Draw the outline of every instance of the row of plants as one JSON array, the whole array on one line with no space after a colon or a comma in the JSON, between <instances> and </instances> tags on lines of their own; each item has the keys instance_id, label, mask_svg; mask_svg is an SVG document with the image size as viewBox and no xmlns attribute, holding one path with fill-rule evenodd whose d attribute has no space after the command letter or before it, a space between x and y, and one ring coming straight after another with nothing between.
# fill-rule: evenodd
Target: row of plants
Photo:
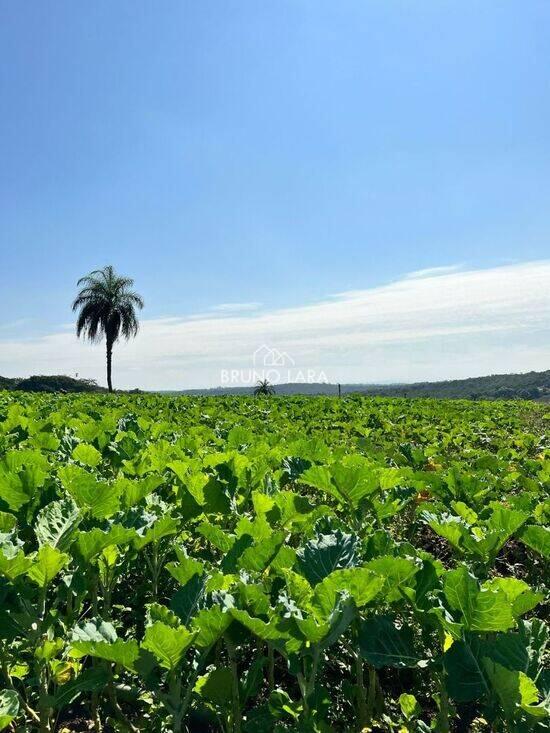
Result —
<instances>
[{"instance_id":1,"label":"row of plants","mask_svg":"<svg viewBox=\"0 0 550 733\"><path fill-rule=\"evenodd\" d=\"M15 731L224 731L228 733L283 731L544 731L550 722L550 676L548 672L548 558L550 554L550 442L545 434L550 416L542 404L361 398L174 398L150 395L35 395L0 392L0 727Z\"/></svg>"}]
</instances>

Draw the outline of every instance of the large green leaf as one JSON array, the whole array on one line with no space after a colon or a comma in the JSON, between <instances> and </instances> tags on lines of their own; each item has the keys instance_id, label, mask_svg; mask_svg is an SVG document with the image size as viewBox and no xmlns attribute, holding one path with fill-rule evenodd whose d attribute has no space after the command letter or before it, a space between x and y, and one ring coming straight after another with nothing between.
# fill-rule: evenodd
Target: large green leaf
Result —
<instances>
[{"instance_id":1,"label":"large green leaf","mask_svg":"<svg viewBox=\"0 0 550 733\"><path fill-rule=\"evenodd\" d=\"M414 578L420 569L420 565L407 558L385 555L369 561L365 567L385 579L384 592L388 601L395 601L400 599L405 588L413 587L415 582Z\"/></svg>"},{"instance_id":2,"label":"large green leaf","mask_svg":"<svg viewBox=\"0 0 550 733\"><path fill-rule=\"evenodd\" d=\"M179 584L183 586L195 575L202 575L204 571L204 565L200 562L194 559L187 557L181 557L179 562L173 562L169 563L165 566L169 573L177 580Z\"/></svg>"},{"instance_id":3,"label":"large green leaf","mask_svg":"<svg viewBox=\"0 0 550 733\"><path fill-rule=\"evenodd\" d=\"M275 514L279 515L278 521L281 526L287 528L295 527L297 529L311 522L313 512L319 511L318 507L315 507L308 498L289 490L282 490L271 498L274 505L273 511L269 515Z\"/></svg>"},{"instance_id":4,"label":"large green leaf","mask_svg":"<svg viewBox=\"0 0 550 733\"><path fill-rule=\"evenodd\" d=\"M244 551L253 545L253 540L251 536L246 534L237 539L232 545L229 551L224 556L221 562L220 568L222 572L229 574L236 573L239 569L239 560Z\"/></svg>"},{"instance_id":5,"label":"large green leaf","mask_svg":"<svg viewBox=\"0 0 550 733\"><path fill-rule=\"evenodd\" d=\"M480 589L476 580L464 566L446 573L444 581L444 595L451 609L457 613L459 619L467 630L480 632L505 631L515 626L515 621L511 603L505 592L500 589L494 590L487 588Z\"/></svg>"},{"instance_id":6,"label":"large green leaf","mask_svg":"<svg viewBox=\"0 0 550 733\"><path fill-rule=\"evenodd\" d=\"M484 648L483 641L477 636L473 634L466 634L464 639L455 641L444 655L443 660L446 673L446 684L450 696L458 702L469 702L486 696L489 692L489 686L484 669Z\"/></svg>"},{"instance_id":7,"label":"large green leaf","mask_svg":"<svg viewBox=\"0 0 550 733\"><path fill-rule=\"evenodd\" d=\"M144 672L150 667L150 662L146 658L147 652L143 651L135 640L131 639L126 641L119 639L112 624L97 618L84 623L73 630L70 652L71 657L80 658L86 656L90 656L120 665L133 672Z\"/></svg>"},{"instance_id":8,"label":"large green leaf","mask_svg":"<svg viewBox=\"0 0 550 733\"><path fill-rule=\"evenodd\" d=\"M521 580L516 578L508 578L498 577L482 585L483 589L486 589L503 592L512 606L512 613L516 619L536 607L544 598L544 594L533 591L528 584Z\"/></svg>"},{"instance_id":9,"label":"large green leaf","mask_svg":"<svg viewBox=\"0 0 550 733\"><path fill-rule=\"evenodd\" d=\"M27 572L28 577L42 588L47 587L65 565L69 562L70 558L68 554L62 552L56 548L49 545L43 545L37 553L32 565Z\"/></svg>"},{"instance_id":10,"label":"large green leaf","mask_svg":"<svg viewBox=\"0 0 550 733\"><path fill-rule=\"evenodd\" d=\"M411 720L418 716L421 712L421 708L415 696L407 693L404 693L399 696L399 704L402 712L406 720Z\"/></svg>"},{"instance_id":11,"label":"large green leaf","mask_svg":"<svg viewBox=\"0 0 550 733\"><path fill-rule=\"evenodd\" d=\"M30 501L31 495L25 491L24 487L20 478L15 474L4 474L0 473L0 500L11 510L17 512L23 506Z\"/></svg>"},{"instance_id":12,"label":"large green leaf","mask_svg":"<svg viewBox=\"0 0 550 733\"><path fill-rule=\"evenodd\" d=\"M74 535L74 532L80 521L80 513L78 508L72 499L70 497L52 502L44 507L37 515L35 523L35 531L39 545L42 546L47 544L62 550L66 550L69 546Z\"/></svg>"},{"instance_id":13,"label":"large green leaf","mask_svg":"<svg viewBox=\"0 0 550 733\"><path fill-rule=\"evenodd\" d=\"M197 633L194 643L200 647L210 647L223 635L234 619L227 611L224 612L220 606L212 606L211 608L200 610L194 617L190 628Z\"/></svg>"},{"instance_id":14,"label":"large green leaf","mask_svg":"<svg viewBox=\"0 0 550 733\"><path fill-rule=\"evenodd\" d=\"M222 552L225 553L229 552L235 542L235 536L225 531L219 526L207 521L205 521L197 526L197 532L207 539L212 545Z\"/></svg>"},{"instance_id":15,"label":"large green leaf","mask_svg":"<svg viewBox=\"0 0 550 733\"><path fill-rule=\"evenodd\" d=\"M257 496L253 496L253 502L255 506L255 511L259 514L253 519L244 516L238 521L235 530L236 536L240 537L246 534L250 535L254 541L258 542L270 538L273 530L264 513L265 507L257 508L259 496L264 497L273 505L274 503L271 497L255 492Z\"/></svg>"},{"instance_id":16,"label":"large green leaf","mask_svg":"<svg viewBox=\"0 0 550 733\"><path fill-rule=\"evenodd\" d=\"M500 504L493 505L493 511L487 523L489 529L500 532L508 538L512 535L529 519L529 514L521 511L510 509Z\"/></svg>"},{"instance_id":17,"label":"large green leaf","mask_svg":"<svg viewBox=\"0 0 550 733\"><path fill-rule=\"evenodd\" d=\"M136 535L134 542L136 549L140 550L152 542L157 542L161 539L176 533L178 530L178 521L173 517L169 515L165 515L156 520L155 523L142 534Z\"/></svg>"},{"instance_id":18,"label":"large green leaf","mask_svg":"<svg viewBox=\"0 0 550 733\"><path fill-rule=\"evenodd\" d=\"M92 445L84 443L80 443L72 450L72 458L77 461L89 467L94 468L102 461L102 454Z\"/></svg>"},{"instance_id":19,"label":"large green leaf","mask_svg":"<svg viewBox=\"0 0 550 733\"><path fill-rule=\"evenodd\" d=\"M374 668L391 667L414 667L419 663L420 657L414 647L412 630L409 626L397 627L394 619L388 616L377 616L361 621L359 628L359 647L362 655Z\"/></svg>"},{"instance_id":20,"label":"large green leaf","mask_svg":"<svg viewBox=\"0 0 550 733\"><path fill-rule=\"evenodd\" d=\"M195 686L194 691L203 699L217 707L224 708L229 708L232 702L233 680L233 675L230 669L225 667L218 667L199 678Z\"/></svg>"},{"instance_id":21,"label":"large green leaf","mask_svg":"<svg viewBox=\"0 0 550 733\"><path fill-rule=\"evenodd\" d=\"M525 673L511 670L489 659L484 659L485 670L492 687L502 706L508 719L513 721L522 711L537 719L549 717L550 709L545 705L539 705L540 694L535 684Z\"/></svg>"},{"instance_id":22,"label":"large green leaf","mask_svg":"<svg viewBox=\"0 0 550 733\"><path fill-rule=\"evenodd\" d=\"M537 619L533 619L529 621L519 621L517 633L513 631L497 635L485 649L485 654L493 660L509 669L523 672L530 677L536 680L542 669L549 640L549 629L545 623Z\"/></svg>"},{"instance_id":23,"label":"large green leaf","mask_svg":"<svg viewBox=\"0 0 550 733\"><path fill-rule=\"evenodd\" d=\"M492 561L509 537L517 531L527 519L529 515L523 512L509 509L501 505L495 505L488 521L484 524L480 524L472 527L478 521L478 515L462 502L452 502L453 508L459 513L460 517L444 515L440 518L431 513L424 513L424 517L428 522L430 527L440 536L444 538L456 549L464 553L471 553L486 562Z\"/></svg>"},{"instance_id":24,"label":"large green leaf","mask_svg":"<svg viewBox=\"0 0 550 733\"><path fill-rule=\"evenodd\" d=\"M264 641L268 641L272 642L285 640L289 635L280 628L276 620L271 620L266 622L261 619L253 617L246 611L232 608L227 611L233 618L244 626L256 636Z\"/></svg>"},{"instance_id":25,"label":"large green leaf","mask_svg":"<svg viewBox=\"0 0 550 733\"><path fill-rule=\"evenodd\" d=\"M430 513L425 515L429 526L434 532L448 541L456 550L464 551L464 541L468 535L468 530L461 521L454 517L436 518Z\"/></svg>"},{"instance_id":26,"label":"large green leaf","mask_svg":"<svg viewBox=\"0 0 550 733\"><path fill-rule=\"evenodd\" d=\"M65 489L72 497L78 506L85 512L98 519L110 517L119 510L119 489L116 485L96 480L94 475L82 468L73 464L69 464L59 469L58 475Z\"/></svg>"},{"instance_id":27,"label":"large green leaf","mask_svg":"<svg viewBox=\"0 0 550 733\"><path fill-rule=\"evenodd\" d=\"M120 496L122 505L127 509L137 504L150 494L156 490L163 482L162 476L155 474L150 474L142 478L133 480L126 478L119 478L115 483Z\"/></svg>"},{"instance_id":28,"label":"large green leaf","mask_svg":"<svg viewBox=\"0 0 550 733\"><path fill-rule=\"evenodd\" d=\"M99 618L95 618L85 622L73 629L72 636L73 641L80 642L104 642L111 643L117 640L117 633L112 623Z\"/></svg>"},{"instance_id":29,"label":"large green leaf","mask_svg":"<svg viewBox=\"0 0 550 733\"><path fill-rule=\"evenodd\" d=\"M149 625L157 621L161 621L166 624L175 628L180 626L180 620L174 612L162 604L154 602L146 605L147 616L146 617L146 625Z\"/></svg>"},{"instance_id":30,"label":"large green leaf","mask_svg":"<svg viewBox=\"0 0 550 733\"><path fill-rule=\"evenodd\" d=\"M69 705L83 692L92 692L102 690L110 679L110 674L108 669L100 666L86 669L75 678L57 687L53 699L54 707L58 709Z\"/></svg>"},{"instance_id":31,"label":"large green leaf","mask_svg":"<svg viewBox=\"0 0 550 733\"><path fill-rule=\"evenodd\" d=\"M363 456L353 454L329 466L312 466L302 473L299 481L319 489L333 496L343 504L353 507L357 507L365 497L372 496L380 487L379 467L371 465Z\"/></svg>"},{"instance_id":32,"label":"large green leaf","mask_svg":"<svg viewBox=\"0 0 550 733\"><path fill-rule=\"evenodd\" d=\"M13 554L6 555L3 551L0 551L0 574L4 576L9 580L12 581L19 576L25 574L32 565L34 560L30 557L25 556L23 550L18 550Z\"/></svg>"},{"instance_id":33,"label":"large green leaf","mask_svg":"<svg viewBox=\"0 0 550 733\"><path fill-rule=\"evenodd\" d=\"M7 728L18 715L20 706L18 693L14 690L2 690L0 693L0 730Z\"/></svg>"},{"instance_id":34,"label":"large green leaf","mask_svg":"<svg viewBox=\"0 0 550 733\"><path fill-rule=\"evenodd\" d=\"M300 641L304 640L310 645L318 645L326 638L330 631L330 625L328 622L324 621L319 622L314 616L307 616L309 617L295 619L295 623L298 629Z\"/></svg>"},{"instance_id":35,"label":"large green leaf","mask_svg":"<svg viewBox=\"0 0 550 733\"><path fill-rule=\"evenodd\" d=\"M136 537L136 531L131 528L126 528L119 524L113 524L108 530L104 531L97 527L87 532L78 532L75 543L78 553L84 561L88 562L108 547L114 545L120 546L132 542Z\"/></svg>"},{"instance_id":36,"label":"large green leaf","mask_svg":"<svg viewBox=\"0 0 550 733\"><path fill-rule=\"evenodd\" d=\"M285 533L281 532L273 532L272 536L268 538L255 543L251 546L244 550L239 559L239 566L244 569L253 572L261 572L267 568L274 559L280 550L285 539Z\"/></svg>"},{"instance_id":37,"label":"large green leaf","mask_svg":"<svg viewBox=\"0 0 550 733\"><path fill-rule=\"evenodd\" d=\"M531 525L523 528L519 535L522 542L546 558L550 558L550 528L536 525Z\"/></svg>"},{"instance_id":38,"label":"large green leaf","mask_svg":"<svg viewBox=\"0 0 550 733\"><path fill-rule=\"evenodd\" d=\"M138 643L134 640L125 641L120 638L113 642L99 641L76 641L72 643L71 650L71 656L79 658L87 655L105 660L122 666L132 671L136 671L136 664L140 656L140 649Z\"/></svg>"},{"instance_id":39,"label":"large green leaf","mask_svg":"<svg viewBox=\"0 0 550 733\"><path fill-rule=\"evenodd\" d=\"M301 608L309 606L313 597L313 589L309 582L300 574L290 569L283 570L283 572L289 597Z\"/></svg>"},{"instance_id":40,"label":"large green leaf","mask_svg":"<svg viewBox=\"0 0 550 733\"><path fill-rule=\"evenodd\" d=\"M204 598L206 591L206 586L207 580L205 575L196 573L185 584L176 591L171 600L170 605L172 611L176 613L184 625L189 624L192 618L196 613Z\"/></svg>"},{"instance_id":41,"label":"large green leaf","mask_svg":"<svg viewBox=\"0 0 550 733\"><path fill-rule=\"evenodd\" d=\"M539 696L534 683L525 672L508 668L517 663L528 666L527 655L523 655L512 639L518 635L497 636L497 649L494 643L483 640L474 634L467 634L463 640L455 641L444 656L444 663L447 674L447 687L452 698L459 702L468 702L496 693L509 716L513 716L518 706L528 713L537 717L542 717L546 715L544 706L537 706ZM489 655L506 660L506 667L489 658ZM505 636L509 637L505 644L498 644Z\"/></svg>"},{"instance_id":42,"label":"large green leaf","mask_svg":"<svg viewBox=\"0 0 550 733\"><path fill-rule=\"evenodd\" d=\"M370 496L379 490L380 486L379 471L378 467L371 464L363 457L359 455L351 455L344 458L331 466L332 480L341 496L354 507L358 506L363 498Z\"/></svg>"},{"instance_id":43,"label":"large green leaf","mask_svg":"<svg viewBox=\"0 0 550 733\"><path fill-rule=\"evenodd\" d=\"M158 661L160 665L169 670L175 669L182 661L188 648L193 642L197 632L190 632L185 627L173 628L161 622L156 622L146 629L143 642L142 647L152 653Z\"/></svg>"},{"instance_id":44,"label":"large green leaf","mask_svg":"<svg viewBox=\"0 0 550 733\"><path fill-rule=\"evenodd\" d=\"M297 552L298 563L301 571L311 585L316 585L336 569L350 568L358 563L358 541L355 535L344 533L340 529L328 534L322 534L318 535Z\"/></svg>"},{"instance_id":45,"label":"large green leaf","mask_svg":"<svg viewBox=\"0 0 550 733\"><path fill-rule=\"evenodd\" d=\"M6 512L0 511L0 534L5 533L9 533L16 527L17 523L17 518L13 514Z\"/></svg>"},{"instance_id":46,"label":"large green leaf","mask_svg":"<svg viewBox=\"0 0 550 733\"><path fill-rule=\"evenodd\" d=\"M365 568L358 567L334 571L315 587L312 602L315 608L319 610L322 616L330 616L340 596L351 597L359 609L374 599L384 587L385 579Z\"/></svg>"}]
</instances>

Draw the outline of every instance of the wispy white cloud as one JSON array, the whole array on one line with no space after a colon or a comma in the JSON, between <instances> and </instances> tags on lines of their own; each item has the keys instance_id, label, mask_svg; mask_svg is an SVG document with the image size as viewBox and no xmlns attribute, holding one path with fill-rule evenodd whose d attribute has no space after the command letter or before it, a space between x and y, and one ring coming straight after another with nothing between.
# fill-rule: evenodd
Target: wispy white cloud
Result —
<instances>
[{"instance_id":1,"label":"wispy white cloud","mask_svg":"<svg viewBox=\"0 0 550 733\"><path fill-rule=\"evenodd\" d=\"M20 329L23 327L27 326L33 322L33 319L27 318L22 318L6 323L0 323L0 331L7 331Z\"/></svg>"},{"instance_id":2,"label":"wispy white cloud","mask_svg":"<svg viewBox=\"0 0 550 733\"><path fill-rule=\"evenodd\" d=\"M409 277L378 287L353 291L309 305L258 312L213 312L194 317L175 317L144 320L138 338L129 344L117 344L114 360L115 382L122 387L175 388L219 385L221 369L250 369L252 354L263 343L290 354L298 369L322 370L330 381L351 382L402 381L451 378L488 373L550 368L550 260L475 270L440 270L429 276ZM104 381L104 349L77 341L73 333L60 332L25 340L0 337L0 374L9 376L36 373L76 373Z\"/></svg>"},{"instance_id":3,"label":"wispy white cloud","mask_svg":"<svg viewBox=\"0 0 550 733\"><path fill-rule=\"evenodd\" d=\"M422 269L411 272L406 275L406 279L418 279L432 277L436 277L456 272L464 269L464 265L456 264L457 265L441 266Z\"/></svg>"},{"instance_id":4,"label":"wispy white cloud","mask_svg":"<svg viewBox=\"0 0 550 733\"><path fill-rule=\"evenodd\" d=\"M224 303L216 305L211 308L212 311L227 313L234 313L255 311L259 309L262 305L262 303L256 302L247 302L243 303Z\"/></svg>"}]
</instances>

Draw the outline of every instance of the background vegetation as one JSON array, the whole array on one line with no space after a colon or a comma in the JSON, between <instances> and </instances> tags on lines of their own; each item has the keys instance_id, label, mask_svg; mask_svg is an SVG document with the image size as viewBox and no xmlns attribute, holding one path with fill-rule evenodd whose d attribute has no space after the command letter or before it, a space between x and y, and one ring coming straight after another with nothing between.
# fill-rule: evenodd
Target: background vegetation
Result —
<instances>
[{"instance_id":1,"label":"background vegetation","mask_svg":"<svg viewBox=\"0 0 550 733\"><path fill-rule=\"evenodd\" d=\"M19 731L174 731L249 733L381 731L537 731L547 730L550 690L547 667L550 452L547 407L530 402L487 402L323 397L183 398L149 395L60 395L2 392L0 398L0 726Z\"/></svg>"}]
</instances>

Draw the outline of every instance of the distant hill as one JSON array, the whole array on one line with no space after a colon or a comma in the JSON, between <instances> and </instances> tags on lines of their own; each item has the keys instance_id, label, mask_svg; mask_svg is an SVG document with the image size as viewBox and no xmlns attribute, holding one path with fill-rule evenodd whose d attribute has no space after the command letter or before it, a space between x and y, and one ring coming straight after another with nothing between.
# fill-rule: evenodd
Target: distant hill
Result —
<instances>
[{"instance_id":1,"label":"distant hill","mask_svg":"<svg viewBox=\"0 0 550 733\"><path fill-rule=\"evenodd\" d=\"M12 378L0 377L0 389L25 391L32 392L105 392L106 390L98 385L94 380L80 379L75 378L64 375L35 375L27 378Z\"/></svg>"},{"instance_id":2,"label":"distant hill","mask_svg":"<svg viewBox=\"0 0 550 733\"><path fill-rule=\"evenodd\" d=\"M531 372L520 374L504 374L436 382L423 382L408 384L367 386L363 389L356 390L363 393L384 396L428 397L482 399L517 399L550 400L550 370L542 372Z\"/></svg>"},{"instance_id":3,"label":"distant hill","mask_svg":"<svg viewBox=\"0 0 550 733\"><path fill-rule=\"evenodd\" d=\"M356 393L373 396L453 398L474 399L527 399L550 402L550 370L542 372L531 372L520 374L504 374L434 382L423 382L404 384L340 384L341 394ZM0 389L36 392L106 392L105 388L101 387L93 380L78 379L64 375L37 375L23 379L0 377ZM275 393L279 395L338 395L338 385L325 383L289 383L275 385ZM211 396L226 395L252 395L254 387L219 387L210 389L199 389L158 391L166 394L177 395Z\"/></svg>"},{"instance_id":4,"label":"distant hill","mask_svg":"<svg viewBox=\"0 0 550 733\"><path fill-rule=\"evenodd\" d=\"M373 396L459 398L470 399L525 399L550 401L550 370L542 372L531 372L520 374L504 374L445 381L382 385L372 384L340 384L341 394L358 393ZM281 395L301 394L306 395L338 395L338 385L322 383L309 384L301 383L275 384L275 393ZM170 394L207 395L242 394L253 394L253 387L220 388L174 391Z\"/></svg>"},{"instance_id":5,"label":"distant hill","mask_svg":"<svg viewBox=\"0 0 550 733\"><path fill-rule=\"evenodd\" d=\"M9 378L0 376L0 390L8 390L15 389L17 384L22 380L14 378Z\"/></svg>"}]
</instances>

